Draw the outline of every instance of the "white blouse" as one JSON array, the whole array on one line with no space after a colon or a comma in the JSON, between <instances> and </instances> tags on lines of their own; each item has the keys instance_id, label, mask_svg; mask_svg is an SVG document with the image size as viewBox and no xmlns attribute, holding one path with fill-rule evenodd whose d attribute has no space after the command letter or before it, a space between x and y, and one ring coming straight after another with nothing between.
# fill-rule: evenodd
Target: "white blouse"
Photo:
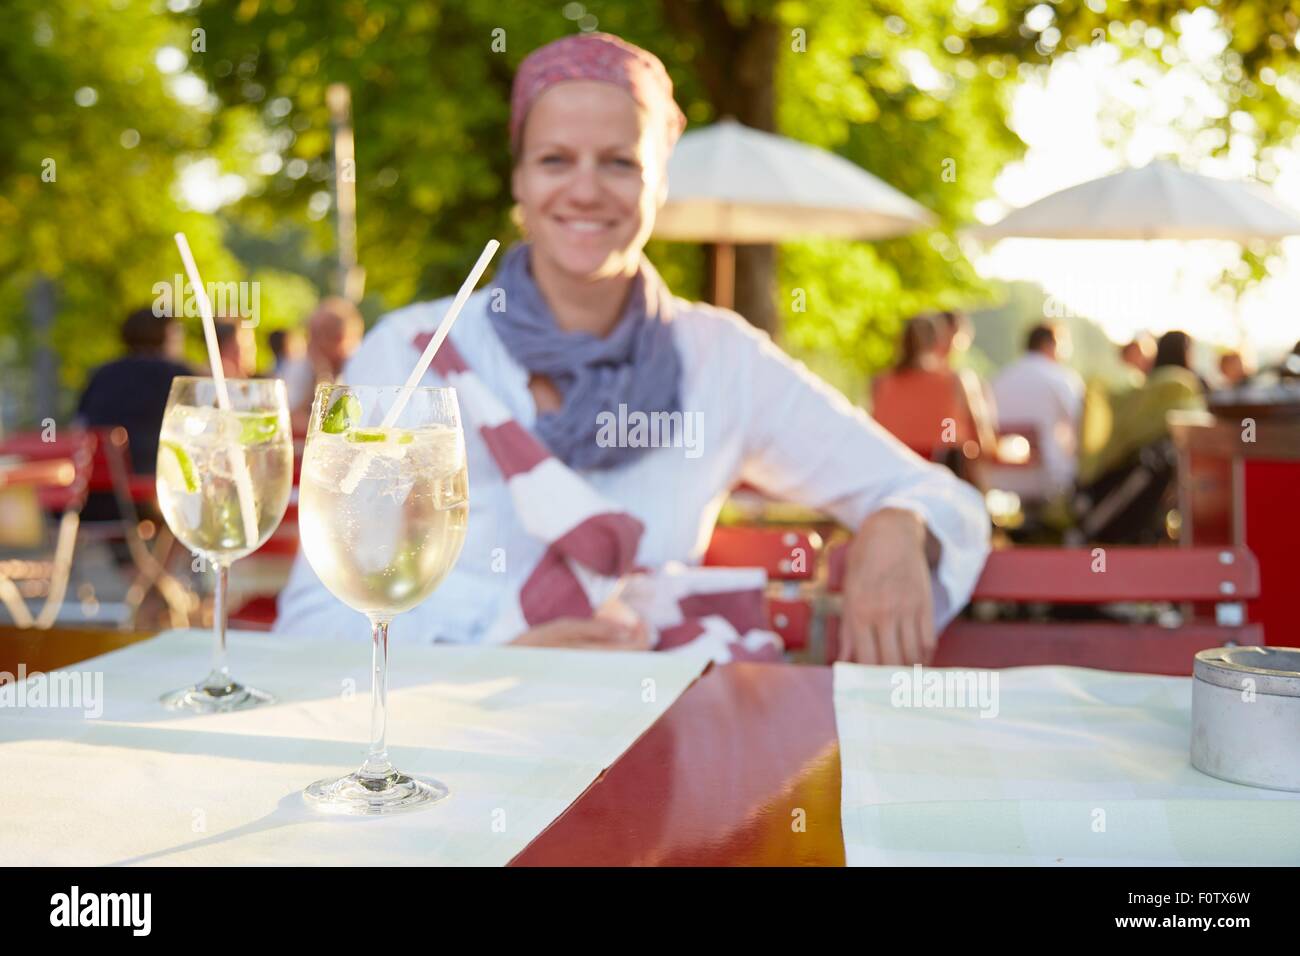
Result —
<instances>
[{"instance_id":1,"label":"white blouse","mask_svg":"<svg viewBox=\"0 0 1300 956\"><path fill-rule=\"evenodd\" d=\"M947 471L916 456L837 391L780 350L768 336L731 311L678 300L672 326L682 363L682 429L644 429L645 441L662 440L625 467L579 472L597 491L645 523L637 557L640 565L658 566L671 560L698 565L730 488L745 481L774 497L824 511L854 531L870 513L889 506L918 512L943 548L934 576L936 626L941 627L967 602L988 552L989 524L979 492ZM392 622L390 639L474 643L484 641L504 599L517 592L543 554L546 545L523 532L504 481L471 421L466 422L470 502L467 539L456 567L429 600ZM470 297L450 336L466 362L526 428L537 418L526 371L509 355L486 314L488 294L485 289ZM451 298L406 307L385 317L367 336L345 368L341 381L359 385L396 385L404 381L420 354L412 340L435 329ZM367 634L364 618L328 593L300 552L280 599L276 631L312 635ZM637 420L628 415L625 436L638 441ZM616 408L610 431L616 438L619 426ZM424 384L442 384L431 370Z\"/></svg>"}]
</instances>

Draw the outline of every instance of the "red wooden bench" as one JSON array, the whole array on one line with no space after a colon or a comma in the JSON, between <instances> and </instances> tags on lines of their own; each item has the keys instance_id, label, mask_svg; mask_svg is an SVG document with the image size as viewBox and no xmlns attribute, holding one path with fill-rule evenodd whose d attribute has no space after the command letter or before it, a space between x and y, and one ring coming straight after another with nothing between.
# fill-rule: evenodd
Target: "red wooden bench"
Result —
<instances>
[{"instance_id":1,"label":"red wooden bench","mask_svg":"<svg viewBox=\"0 0 1300 956\"><path fill-rule=\"evenodd\" d=\"M706 566L741 567L760 567L767 573L769 584L767 605L770 626L782 639L788 651L799 651L808 647L814 617L813 604L805 592L816 577L822 541L817 533L809 530L719 526L715 529L702 563Z\"/></svg>"},{"instance_id":2,"label":"red wooden bench","mask_svg":"<svg viewBox=\"0 0 1300 956\"><path fill-rule=\"evenodd\" d=\"M974 601L1097 605L1124 602L1209 602L1215 606L1215 621L1190 621L1175 627L1106 621L1070 622L954 621L941 636L933 665L945 667L997 667L1052 664L1189 676L1196 651L1228 644L1262 645L1262 627L1244 622L1243 601L1259 596L1259 567L1247 548L1132 548L1064 549L1024 547L993 552L971 596ZM828 589L835 594L842 589L846 558L846 549L840 546L829 553ZM827 660L833 659L838 649L838 616L827 618Z\"/></svg>"}]
</instances>

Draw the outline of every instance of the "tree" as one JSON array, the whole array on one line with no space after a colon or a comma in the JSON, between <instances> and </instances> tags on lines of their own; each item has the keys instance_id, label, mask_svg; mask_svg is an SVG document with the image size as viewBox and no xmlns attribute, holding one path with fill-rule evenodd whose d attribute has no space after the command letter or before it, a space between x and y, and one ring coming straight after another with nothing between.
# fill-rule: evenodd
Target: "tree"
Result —
<instances>
[{"instance_id":1,"label":"tree","mask_svg":"<svg viewBox=\"0 0 1300 956\"><path fill-rule=\"evenodd\" d=\"M59 315L52 335L69 386L116 348L106 328L177 271L171 233L185 229L208 279L263 281L264 314L277 323L295 322L329 272L331 152L325 87L343 81L354 91L360 257L367 270L370 313L455 289L488 235L510 236L510 164L505 135L511 79L523 55L550 39L581 29L607 29L662 55L682 106L694 127L726 115L834 150L936 211L938 229L886 243L808 241L740 255L738 296L752 320L780 327L787 346L865 375L889 360L900 318L919 309L970 304L989 295L956 239L1003 165L1023 148L1006 123L1013 89L1084 43L1108 43L1163 67L1178 68L1173 46L1188 16L1213 16L1231 32L1209 78L1231 107L1208 122L1223 132L1216 149L1255 149L1264 181L1276 174L1280 150L1296 136L1300 81L1295 49L1300 0L1222 0L1206 8L1189 0L1062 0L1050 4L1015 0L669 0L594 4L487 0L305 0L189 5L120 0L109 9L89 0L57 4L11 0L0 42L0 117L7 134L0 155L0 303L0 362L26 362L35 343L26 301L40 276L54 281ZM242 197L207 216L189 209L177 182L203 162L241 184ZM672 286L687 296L703 291L704 257L696 246L655 242L649 251ZM1245 283L1268 268L1268 252L1255 251ZM775 322L765 320L760 303L775 284ZM56 178L41 178L52 159Z\"/></svg>"},{"instance_id":2,"label":"tree","mask_svg":"<svg viewBox=\"0 0 1300 956\"><path fill-rule=\"evenodd\" d=\"M157 283L170 283L182 269L172 235L185 230L208 281L256 280L266 299L260 310L268 328L296 321L310 293L301 279L264 267L245 269L223 244L223 222L188 209L179 198L178 172L203 157L230 164L229 143L211 138L210 115L181 81L188 53L202 42L186 19L158 13L144 2L109 5L96 2L45 3L38 0L10 0L0 38L0 119L6 132L0 152L0 363L19 369L33 366L42 354L59 356L61 384L76 389L89 369L120 351L117 327L131 309L153 303ZM28 302L46 288L52 296L57 316L50 332L34 327ZM61 407L27 407L26 420L68 412L66 391ZM11 394L54 383L15 381L19 372L8 373ZM192 356L205 362L196 325L190 320Z\"/></svg>"}]
</instances>

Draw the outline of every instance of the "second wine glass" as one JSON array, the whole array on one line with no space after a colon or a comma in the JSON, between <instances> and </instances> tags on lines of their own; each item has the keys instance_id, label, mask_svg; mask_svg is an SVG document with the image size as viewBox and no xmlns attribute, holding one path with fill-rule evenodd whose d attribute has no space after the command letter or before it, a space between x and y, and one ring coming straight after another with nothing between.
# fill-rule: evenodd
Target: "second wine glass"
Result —
<instances>
[{"instance_id":1,"label":"second wine glass","mask_svg":"<svg viewBox=\"0 0 1300 956\"><path fill-rule=\"evenodd\" d=\"M300 534L303 553L328 591L370 620L372 641L372 711L370 748L363 766L353 774L315 782L304 791L308 802L327 812L372 815L422 808L444 798L449 791L441 782L415 779L393 767L386 748L388 629L393 618L423 602L445 578L459 557L467 529L468 491L464 441L455 391L448 388L365 387L320 385L317 389L306 443L300 486ZM394 422L386 424L396 403L402 407Z\"/></svg>"},{"instance_id":2,"label":"second wine glass","mask_svg":"<svg viewBox=\"0 0 1300 956\"><path fill-rule=\"evenodd\" d=\"M213 610L214 644L211 672L199 683L165 694L161 700L169 709L208 713L245 709L274 701L270 694L241 684L231 677L226 661L226 629L228 574L231 564L264 544L283 518L290 494L293 469L293 452L285 386L279 379L227 380L229 408L222 408L214 379L182 376L173 379L160 435L155 484L161 511L176 539L214 568L215 578Z\"/></svg>"}]
</instances>

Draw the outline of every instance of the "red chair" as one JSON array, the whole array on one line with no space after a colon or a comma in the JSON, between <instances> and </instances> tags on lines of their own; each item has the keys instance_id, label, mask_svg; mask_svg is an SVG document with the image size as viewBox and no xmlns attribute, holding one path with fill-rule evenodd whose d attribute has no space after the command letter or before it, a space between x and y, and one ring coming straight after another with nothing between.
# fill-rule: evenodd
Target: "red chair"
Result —
<instances>
[{"instance_id":1,"label":"red chair","mask_svg":"<svg viewBox=\"0 0 1300 956\"><path fill-rule=\"evenodd\" d=\"M742 527L718 527L714 531L702 563L707 566L740 567L761 567L767 574L770 581L812 581L815 576L817 561L822 545L821 538L816 533L801 530Z\"/></svg>"},{"instance_id":2,"label":"red chair","mask_svg":"<svg viewBox=\"0 0 1300 956\"><path fill-rule=\"evenodd\" d=\"M815 580L822 541L818 533L806 530L741 527L717 527L714 532L703 560L704 566L737 567L760 567L767 573L769 584L767 601L770 626L782 639L788 651L801 651L808 647L814 617L812 599L805 593L809 584Z\"/></svg>"},{"instance_id":3,"label":"red chair","mask_svg":"<svg viewBox=\"0 0 1300 956\"><path fill-rule=\"evenodd\" d=\"M808 598L785 599L779 598L769 598L767 602L770 628L781 637L787 651L805 651L810 644L814 617L814 610L812 600Z\"/></svg>"},{"instance_id":4,"label":"red chair","mask_svg":"<svg viewBox=\"0 0 1300 956\"><path fill-rule=\"evenodd\" d=\"M91 429L99 440L90 482L90 491L111 494L117 506L118 520L95 522L93 532L99 540L124 542L136 572L123 600L128 612L123 621L124 628L133 626L140 608L150 592L156 589L166 604L171 625L178 628L188 626L189 612L198 606L198 596L166 568L175 540L165 523L141 518L139 508L144 505L157 513L157 495L155 477L131 472L128 434L124 428L118 426Z\"/></svg>"},{"instance_id":5,"label":"red chair","mask_svg":"<svg viewBox=\"0 0 1300 956\"><path fill-rule=\"evenodd\" d=\"M1041 442L1037 426L1032 424L1000 423L996 435L1000 446L1003 438L1021 438L1026 445L1024 457L1009 460L998 455L995 461L999 466L1009 468L1036 468L1040 466L1041 458L1040 454Z\"/></svg>"},{"instance_id":6,"label":"red chair","mask_svg":"<svg viewBox=\"0 0 1300 956\"><path fill-rule=\"evenodd\" d=\"M297 502L291 500L286 509L284 517L271 536L251 557L292 560L299 550L298 509ZM229 626L246 630L269 631L277 618L277 594L258 594L255 590L243 604L229 615Z\"/></svg>"},{"instance_id":7,"label":"red chair","mask_svg":"<svg viewBox=\"0 0 1300 956\"><path fill-rule=\"evenodd\" d=\"M188 611L198 603L195 595L178 579L164 569L173 540L165 524L139 518L137 506L156 501L154 476L131 474L127 432L121 426L84 429L67 426L48 436L44 431L14 435L0 443L0 454L17 455L32 461L69 457L73 448L88 456L84 479L74 490L42 492L42 506L49 512L66 514L75 497L77 528L69 533L83 541L124 542L136 572L124 600L127 610L122 627L132 627L137 611L151 589L158 589L166 603L172 627L188 625ZM81 522L80 515L89 493L105 493L111 495L118 509L117 519ZM154 541L152 549L145 543L149 538Z\"/></svg>"},{"instance_id":8,"label":"red chair","mask_svg":"<svg viewBox=\"0 0 1300 956\"><path fill-rule=\"evenodd\" d=\"M47 441L43 433L15 436L0 443L0 455L22 458L22 464L7 471L6 478L0 485L23 485L35 489L37 502L42 512L60 515L52 551L46 560L17 559L0 563L0 602L6 606L16 627L47 629L53 625L63 604L74 558L82 509L87 498L97 437L86 432L76 431ZM23 586L37 593L44 590L45 600L39 613L33 618L23 594Z\"/></svg>"},{"instance_id":9,"label":"red chair","mask_svg":"<svg viewBox=\"0 0 1300 956\"><path fill-rule=\"evenodd\" d=\"M1176 627L1106 621L1072 622L954 621L941 636L933 665L945 667L998 667L1055 664L1173 675L1190 675L1195 652L1227 644L1261 645L1264 637L1261 626L1244 622L1243 601L1259 596L1259 563L1247 548L1127 548L1065 549L1024 547L993 552L973 592L972 601L1098 605L1125 602L1211 602L1215 608L1215 621L1190 620ZM830 551L827 589L836 594L842 587L846 557L843 547ZM838 615L827 621L827 660L833 660L838 648Z\"/></svg>"}]
</instances>

